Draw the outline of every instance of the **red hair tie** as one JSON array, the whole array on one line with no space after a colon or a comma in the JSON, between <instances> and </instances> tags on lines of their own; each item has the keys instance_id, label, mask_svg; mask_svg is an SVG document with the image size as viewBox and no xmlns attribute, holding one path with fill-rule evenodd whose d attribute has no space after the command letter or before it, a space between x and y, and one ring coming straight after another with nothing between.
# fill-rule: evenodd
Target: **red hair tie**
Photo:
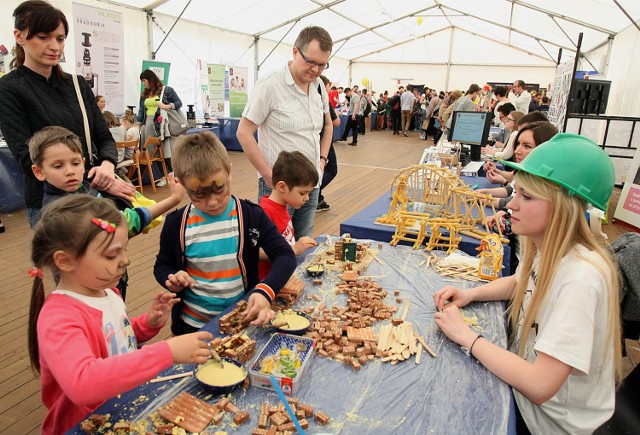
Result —
<instances>
[{"instance_id":1,"label":"red hair tie","mask_svg":"<svg viewBox=\"0 0 640 435\"><path fill-rule=\"evenodd\" d=\"M35 267L31 267L27 272L28 276L34 279L37 277L41 279L43 279L43 273L41 268Z\"/></svg>"}]
</instances>

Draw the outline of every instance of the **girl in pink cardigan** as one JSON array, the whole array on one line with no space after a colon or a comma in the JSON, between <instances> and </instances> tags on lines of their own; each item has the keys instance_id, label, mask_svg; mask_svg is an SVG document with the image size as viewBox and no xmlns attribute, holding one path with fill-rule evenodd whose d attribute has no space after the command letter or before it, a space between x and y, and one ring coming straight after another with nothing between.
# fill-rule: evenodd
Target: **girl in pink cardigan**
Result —
<instances>
[{"instance_id":1,"label":"girl in pink cardigan","mask_svg":"<svg viewBox=\"0 0 640 435\"><path fill-rule=\"evenodd\" d=\"M138 348L138 342L145 342L157 334L168 319L172 307L178 300L172 292L161 292L154 299L148 312L137 318L129 318L123 300L114 288L129 263L125 250L128 241L127 226L123 215L110 202L85 195L72 195L56 201L46 208L35 230L32 245L32 260L36 266L28 272L34 279L30 310L28 339L32 369L41 374L43 404L48 410L42 425L42 434L54 434L66 432L108 399L144 383L175 363L205 363L208 357L207 342L213 338L209 332L198 332L173 338ZM42 267L49 267L58 281L56 288L46 299L42 279Z\"/></svg>"}]
</instances>

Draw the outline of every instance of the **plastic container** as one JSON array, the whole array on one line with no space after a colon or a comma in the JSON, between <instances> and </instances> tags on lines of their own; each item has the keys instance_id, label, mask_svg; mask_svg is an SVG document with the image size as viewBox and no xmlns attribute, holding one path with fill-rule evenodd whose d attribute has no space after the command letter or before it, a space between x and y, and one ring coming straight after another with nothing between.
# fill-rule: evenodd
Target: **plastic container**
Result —
<instances>
[{"instance_id":1,"label":"plastic container","mask_svg":"<svg viewBox=\"0 0 640 435\"><path fill-rule=\"evenodd\" d=\"M271 374L275 377L284 394L290 396L295 394L298 390L304 373L310 362L313 357L315 345L315 340L309 338L277 333L272 335L266 345L264 346L256 359L249 368L249 374L251 381L251 385L257 387L275 391L270 380ZM282 349L298 352L301 362L294 377L290 377L273 373L265 373L261 372L261 367L264 360L281 354Z\"/></svg>"}]
</instances>

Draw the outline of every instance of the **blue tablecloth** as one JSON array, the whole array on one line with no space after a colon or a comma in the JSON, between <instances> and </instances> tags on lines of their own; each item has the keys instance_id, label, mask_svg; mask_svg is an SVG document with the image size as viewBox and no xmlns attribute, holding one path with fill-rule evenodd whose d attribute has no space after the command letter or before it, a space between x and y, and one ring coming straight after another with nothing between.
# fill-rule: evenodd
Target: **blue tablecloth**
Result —
<instances>
[{"instance_id":1,"label":"blue tablecloth","mask_svg":"<svg viewBox=\"0 0 640 435\"><path fill-rule=\"evenodd\" d=\"M219 135L220 139L224 145L227 150L239 151L243 151L243 150L236 136L238 126L241 118L223 117L218 117L217 119L219 122L220 131ZM256 141L257 139L257 133L256 135Z\"/></svg>"},{"instance_id":2,"label":"blue tablecloth","mask_svg":"<svg viewBox=\"0 0 640 435\"><path fill-rule=\"evenodd\" d=\"M438 355L436 359L423 352L421 364L416 365L413 359L394 365L377 360L368 363L358 372L339 362L315 356L301 380L299 391L294 396L331 416L329 427L321 427L310 421L309 433L325 432L347 434L514 434L513 403L509 387L446 338L433 322L435 307L431 294L446 284L443 277L419 264L423 257L408 246L392 247L384 243L379 254L380 263L374 261L364 273L373 277L392 294L382 301L388 305L396 304L392 291L398 289L405 302L412 301L407 319ZM111 415L111 423L122 419L135 422L148 421L148 415L170 400L183 389L213 404L219 397L209 397L199 386L196 380L191 377L157 384L148 383L108 401L95 412ZM501 346L506 347L507 335L502 302L473 303L463 309L464 316L476 316L485 338ZM249 434L257 422L260 405L264 400L274 405L278 403L276 393L253 387L245 391L237 390L231 397L238 408L250 410L250 422L235 429L232 433ZM334 271L325 272L322 286L313 286L301 265L295 274L306 283L305 294L316 293L329 306L345 306L346 295L337 295L333 289L338 282ZM258 342L258 352L270 336L270 331L262 328L251 328L247 333ZM165 371L162 376L192 370L193 366L180 365ZM303 296L295 307L313 306L318 303ZM203 328L218 335L218 321L215 319ZM226 416L222 427L210 430L228 430L230 417ZM471 288L475 283L461 281L457 286ZM82 434L77 426L69 433ZM374 326L378 331L383 322L378 322ZM317 249L328 249L323 244ZM313 253L306 258L316 257Z\"/></svg>"},{"instance_id":3,"label":"blue tablecloth","mask_svg":"<svg viewBox=\"0 0 640 435\"><path fill-rule=\"evenodd\" d=\"M385 193L371 204L359 212L340 223L340 234L349 233L353 238L370 239L385 242L390 242L395 232L395 226L375 223L376 219L389 212L391 201L389 193ZM480 245L480 240L467 236L461 235L462 239L459 249L471 255L477 255L477 249ZM478 184L479 188L496 187L483 177L466 177L464 176L460 178L470 186ZM503 266L503 275L507 275L511 274L510 260L510 245L504 245ZM487 215L492 215L489 207L486 210ZM408 244L408 242L400 242L403 244Z\"/></svg>"},{"instance_id":4,"label":"blue tablecloth","mask_svg":"<svg viewBox=\"0 0 640 435\"><path fill-rule=\"evenodd\" d=\"M194 134L203 132L208 131L214 134L219 138L220 138L220 125L218 124L214 124L206 126L202 125L198 125L198 126L194 128L190 128L186 133L187 134Z\"/></svg>"}]
</instances>

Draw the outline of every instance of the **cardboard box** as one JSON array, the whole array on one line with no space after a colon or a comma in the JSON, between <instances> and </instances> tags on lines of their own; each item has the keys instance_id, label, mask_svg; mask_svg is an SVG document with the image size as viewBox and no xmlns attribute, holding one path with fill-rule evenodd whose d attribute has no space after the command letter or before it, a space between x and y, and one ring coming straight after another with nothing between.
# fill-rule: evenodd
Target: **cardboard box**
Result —
<instances>
[{"instance_id":1,"label":"cardboard box","mask_svg":"<svg viewBox=\"0 0 640 435\"><path fill-rule=\"evenodd\" d=\"M260 372L263 360L274 355L280 354L282 349L286 349L297 352L301 361L300 367L297 370L296 375L292 378L282 375L273 374L284 394L290 396L295 394L299 387L301 379L314 354L315 340L304 337L285 334L275 333L263 348L256 359L249 368L249 374L251 381L251 385L256 387L274 390L270 380L271 374Z\"/></svg>"}]
</instances>

